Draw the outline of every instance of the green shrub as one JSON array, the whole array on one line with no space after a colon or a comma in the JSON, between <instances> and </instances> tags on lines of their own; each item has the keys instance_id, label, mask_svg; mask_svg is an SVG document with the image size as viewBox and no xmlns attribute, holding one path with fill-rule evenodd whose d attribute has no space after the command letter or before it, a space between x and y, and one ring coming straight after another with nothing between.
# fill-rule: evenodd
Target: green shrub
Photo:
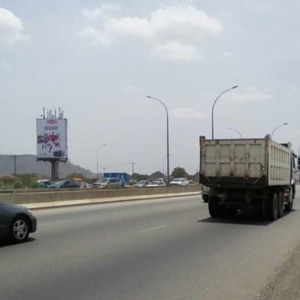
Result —
<instances>
[{"instance_id":1,"label":"green shrub","mask_svg":"<svg viewBox=\"0 0 300 300\"><path fill-rule=\"evenodd\" d=\"M16 189L22 189L23 188L23 184L22 181L18 181L18 180L13 183L13 188Z\"/></svg>"},{"instance_id":2,"label":"green shrub","mask_svg":"<svg viewBox=\"0 0 300 300\"><path fill-rule=\"evenodd\" d=\"M4 186L3 182L1 180L0 182L0 188L1 190Z\"/></svg>"},{"instance_id":3,"label":"green shrub","mask_svg":"<svg viewBox=\"0 0 300 300\"><path fill-rule=\"evenodd\" d=\"M36 181L32 181L30 185L31 188L34 189L38 189L39 187L39 183Z\"/></svg>"}]
</instances>

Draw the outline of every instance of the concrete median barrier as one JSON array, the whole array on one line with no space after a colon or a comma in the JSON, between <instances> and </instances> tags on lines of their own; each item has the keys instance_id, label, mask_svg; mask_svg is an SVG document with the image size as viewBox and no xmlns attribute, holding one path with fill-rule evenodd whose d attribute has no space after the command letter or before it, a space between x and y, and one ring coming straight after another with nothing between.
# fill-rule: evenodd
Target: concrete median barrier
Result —
<instances>
[{"instance_id":1,"label":"concrete median barrier","mask_svg":"<svg viewBox=\"0 0 300 300\"><path fill-rule=\"evenodd\" d=\"M58 191L56 190L47 191L30 193L29 192L23 193L19 193L0 194L0 202L10 203L15 204L24 204L47 203L64 202L78 200L78 201L87 199L91 200L96 199L124 198L128 197L128 198L140 196L144 198L147 196L162 195L176 195L194 193L200 192L200 188L199 185L193 185L185 187L174 187L152 188L141 188L119 189L109 189L105 190L93 189L82 189Z\"/></svg>"}]
</instances>

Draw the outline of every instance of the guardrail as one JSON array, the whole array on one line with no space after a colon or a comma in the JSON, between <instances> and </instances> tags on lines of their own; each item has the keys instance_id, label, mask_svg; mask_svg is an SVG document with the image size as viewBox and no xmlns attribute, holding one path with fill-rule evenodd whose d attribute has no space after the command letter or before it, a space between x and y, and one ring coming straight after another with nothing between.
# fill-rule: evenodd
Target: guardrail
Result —
<instances>
[{"instance_id":1,"label":"guardrail","mask_svg":"<svg viewBox=\"0 0 300 300\"><path fill-rule=\"evenodd\" d=\"M35 189L33 193L27 192L23 193L19 192L18 193L0 194L0 202L10 203L17 204L24 204L52 202L67 201L74 200L97 199L105 198L122 197L145 196L149 195L162 194L175 194L195 192L200 192L200 185L191 185L186 187L170 187L154 188L150 188L106 189L84 189L56 190L50 190L36 191Z\"/></svg>"}]
</instances>

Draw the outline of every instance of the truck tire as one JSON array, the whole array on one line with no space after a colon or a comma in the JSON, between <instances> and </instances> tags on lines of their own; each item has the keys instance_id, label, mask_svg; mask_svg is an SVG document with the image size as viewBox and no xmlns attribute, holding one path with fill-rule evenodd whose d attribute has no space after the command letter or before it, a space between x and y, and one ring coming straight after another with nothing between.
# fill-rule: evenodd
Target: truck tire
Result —
<instances>
[{"instance_id":1,"label":"truck tire","mask_svg":"<svg viewBox=\"0 0 300 300\"><path fill-rule=\"evenodd\" d=\"M278 196L278 218L281 218L283 216L284 212L284 199L283 194L281 191Z\"/></svg>"},{"instance_id":2,"label":"truck tire","mask_svg":"<svg viewBox=\"0 0 300 300\"><path fill-rule=\"evenodd\" d=\"M220 198L216 197L209 197L208 205L210 216L213 218L221 218L223 217L223 213L222 209L219 204L220 200Z\"/></svg>"},{"instance_id":3,"label":"truck tire","mask_svg":"<svg viewBox=\"0 0 300 300\"><path fill-rule=\"evenodd\" d=\"M236 217L238 212L238 209L234 208L226 208L225 207L224 212L225 217L232 218Z\"/></svg>"},{"instance_id":4,"label":"truck tire","mask_svg":"<svg viewBox=\"0 0 300 300\"><path fill-rule=\"evenodd\" d=\"M292 190L290 190L289 195L289 202L286 206L285 204L285 211L288 212L292 212L293 208L293 194Z\"/></svg>"},{"instance_id":5,"label":"truck tire","mask_svg":"<svg viewBox=\"0 0 300 300\"><path fill-rule=\"evenodd\" d=\"M202 193L202 198L205 203L208 203L209 199L209 195L208 194L204 194L204 196Z\"/></svg>"},{"instance_id":6,"label":"truck tire","mask_svg":"<svg viewBox=\"0 0 300 300\"><path fill-rule=\"evenodd\" d=\"M272 193L274 194L271 194L267 202L267 216L268 220L273 221L277 220L278 216L278 197L276 193Z\"/></svg>"},{"instance_id":7,"label":"truck tire","mask_svg":"<svg viewBox=\"0 0 300 300\"><path fill-rule=\"evenodd\" d=\"M260 198L256 200L255 208L255 212L257 219L261 220L265 220L265 204L267 199L264 197L262 198Z\"/></svg>"}]
</instances>

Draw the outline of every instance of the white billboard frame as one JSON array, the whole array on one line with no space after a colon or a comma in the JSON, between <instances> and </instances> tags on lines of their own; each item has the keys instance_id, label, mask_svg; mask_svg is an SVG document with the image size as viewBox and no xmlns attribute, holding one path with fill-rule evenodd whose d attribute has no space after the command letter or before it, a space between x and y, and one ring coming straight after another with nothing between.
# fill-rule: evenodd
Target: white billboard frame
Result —
<instances>
[{"instance_id":1,"label":"white billboard frame","mask_svg":"<svg viewBox=\"0 0 300 300\"><path fill-rule=\"evenodd\" d=\"M36 151L37 160L48 161L61 161L66 162L68 159L67 129L67 119L61 119L63 118L55 119L51 119L41 118L36 120L37 140L37 153Z\"/></svg>"}]
</instances>

